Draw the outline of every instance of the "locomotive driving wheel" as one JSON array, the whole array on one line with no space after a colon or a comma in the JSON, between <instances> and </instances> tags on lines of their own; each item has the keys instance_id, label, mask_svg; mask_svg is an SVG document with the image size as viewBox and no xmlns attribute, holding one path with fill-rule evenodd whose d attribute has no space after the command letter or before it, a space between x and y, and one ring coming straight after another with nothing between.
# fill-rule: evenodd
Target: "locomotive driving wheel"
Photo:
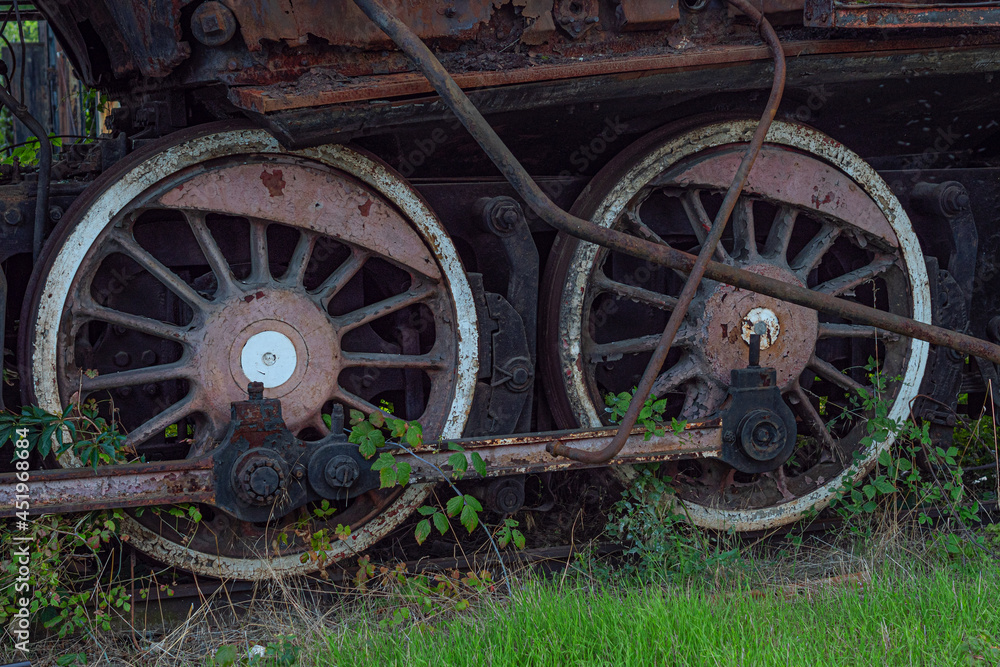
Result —
<instances>
[{"instance_id":1,"label":"locomotive driving wheel","mask_svg":"<svg viewBox=\"0 0 1000 667\"><path fill-rule=\"evenodd\" d=\"M651 392L667 401L667 415L689 420L706 417L724 405L732 370L747 365L750 333L762 326L760 365L775 367L782 395L796 416L799 435L792 457L774 472L749 475L713 459L684 461L665 468L689 517L699 525L716 529L757 530L785 524L826 505L845 480L865 475L892 438L864 446L865 418L857 400L859 390L872 391L873 373L884 380L879 397L892 419L905 420L924 371L928 344L821 314L816 311L704 279ZM799 124L774 122L714 259L749 271L930 323L930 298L925 266L911 223L884 181L859 157L829 137ZM543 309L544 383L559 426L599 426L606 422L605 396L634 388L656 344L686 276L561 234L548 264ZM573 213L592 222L697 254L756 126L756 121L731 121L701 126L667 127L648 135L619 155L600 172L574 205ZM635 472L625 466L620 473L626 479Z\"/></svg>"},{"instance_id":2,"label":"locomotive driving wheel","mask_svg":"<svg viewBox=\"0 0 1000 667\"><path fill-rule=\"evenodd\" d=\"M135 154L97 181L66 215L37 268L32 295L26 300L21 355L31 401L52 412L91 398L123 424L129 446L148 461L184 459L209 451L227 431L231 402L245 400L248 381L262 381L266 398L280 398L287 428L304 440L321 440L342 411L383 409L423 424L425 437L458 437L465 425L478 368L476 318L473 298L458 256L439 221L401 177L370 155L339 145L287 152L265 131L224 125L182 132ZM322 564L306 557L311 534L343 524L352 528L348 540L331 539L327 562L362 551L399 524L427 497L431 485L412 485L403 490L373 490L337 505L333 516L317 518L310 506L266 522L239 521L222 511L203 506L200 523L148 511L130 516L123 530L137 548L167 563L201 574L249 579L314 570ZM74 467L82 463L68 452L59 464Z\"/></svg>"}]
</instances>

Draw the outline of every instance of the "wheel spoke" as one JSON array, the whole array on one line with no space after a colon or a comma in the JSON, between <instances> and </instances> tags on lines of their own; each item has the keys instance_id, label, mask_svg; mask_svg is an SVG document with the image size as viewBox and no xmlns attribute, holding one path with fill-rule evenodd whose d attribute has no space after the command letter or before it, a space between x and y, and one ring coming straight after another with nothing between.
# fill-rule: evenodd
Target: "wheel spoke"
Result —
<instances>
[{"instance_id":1,"label":"wheel spoke","mask_svg":"<svg viewBox=\"0 0 1000 667\"><path fill-rule=\"evenodd\" d=\"M623 218L626 224L626 228L631 231L636 235L648 241L670 247L668 243L647 225L642 220L637 209L637 206L633 205L628 208ZM672 271L679 276L682 280L686 280L688 274L673 268Z\"/></svg>"},{"instance_id":2,"label":"wheel spoke","mask_svg":"<svg viewBox=\"0 0 1000 667\"><path fill-rule=\"evenodd\" d=\"M839 296L853 290L859 285L871 279L894 264L896 257L889 255L878 255L874 260L865 266L854 270L820 284L813 289L817 291L832 295Z\"/></svg>"},{"instance_id":3,"label":"wheel spoke","mask_svg":"<svg viewBox=\"0 0 1000 667\"><path fill-rule=\"evenodd\" d=\"M899 335L873 326L835 323L826 323L820 322L818 329L818 339L837 338L867 338L872 339L876 338L891 341L895 341L899 340Z\"/></svg>"},{"instance_id":4,"label":"wheel spoke","mask_svg":"<svg viewBox=\"0 0 1000 667\"><path fill-rule=\"evenodd\" d=\"M643 336L607 343L596 344L586 339L584 343L586 357L590 363L597 364L619 360L626 354L633 354L651 351L656 347L661 337L661 333ZM694 341L694 331L685 324L682 324L672 344L672 348L690 348Z\"/></svg>"},{"instance_id":5,"label":"wheel spoke","mask_svg":"<svg viewBox=\"0 0 1000 667\"><path fill-rule=\"evenodd\" d=\"M233 291L236 281L229 264L207 225L205 213L200 211L182 209L183 214L204 256L218 283L220 292Z\"/></svg>"},{"instance_id":6,"label":"wheel spoke","mask_svg":"<svg viewBox=\"0 0 1000 667\"><path fill-rule=\"evenodd\" d=\"M271 281L269 266L269 258L266 229L268 225L267 221L256 219L250 219L250 250L251 270L246 282L253 283L261 283Z\"/></svg>"},{"instance_id":7,"label":"wheel spoke","mask_svg":"<svg viewBox=\"0 0 1000 667\"><path fill-rule=\"evenodd\" d=\"M337 385L331 400L339 401L351 408L359 410L367 414L371 414L375 412L383 412L380 408Z\"/></svg>"},{"instance_id":8,"label":"wheel spoke","mask_svg":"<svg viewBox=\"0 0 1000 667\"><path fill-rule=\"evenodd\" d=\"M96 320L119 326L142 333L183 343L187 342L189 330L146 317L131 314L97 305L93 303L88 303L80 306L77 310L77 315L85 319Z\"/></svg>"},{"instance_id":9,"label":"wheel spoke","mask_svg":"<svg viewBox=\"0 0 1000 667\"><path fill-rule=\"evenodd\" d=\"M328 308L330 300L347 284L362 267L369 255L367 251L355 248L352 253L317 289L313 291L313 295L318 298L324 309Z\"/></svg>"},{"instance_id":10,"label":"wheel spoke","mask_svg":"<svg viewBox=\"0 0 1000 667\"><path fill-rule=\"evenodd\" d=\"M681 414L685 419L700 419L714 412L725 401L727 394L727 389L710 380L700 378L694 382L688 384L684 403Z\"/></svg>"},{"instance_id":11,"label":"wheel spoke","mask_svg":"<svg viewBox=\"0 0 1000 667\"><path fill-rule=\"evenodd\" d=\"M637 235L649 241L664 245L669 245L647 225L642 221L637 209L633 206L628 208L623 218L628 229Z\"/></svg>"},{"instance_id":12,"label":"wheel spoke","mask_svg":"<svg viewBox=\"0 0 1000 667\"><path fill-rule=\"evenodd\" d=\"M740 197L737 202L732 215L732 220L734 239L732 257L746 261L754 261L759 257L756 240L753 207L753 201L747 197Z\"/></svg>"},{"instance_id":13,"label":"wheel spoke","mask_svg":"<svg viewBox=\"0 0 1000 667\"><path fill-rule=\"evenodd\" d=\"M119 230L112 237L121 250L154 277L195 310L203 311L209 302L178 275L159 261L150 253L138 244L130 234Z\"/></svg>"},{"instance_id":14,"label":"wheel spoke","mask_svg":"<svg viewBox=\"0 0 1000 667\"><path fill-rule=\"evenodd\" d=\"M83 375L80 380L80 385L83 392L91 392L114 388L139 385L186 378L192 375L189 364L185 361L179 361L169 364L165 364L121 371L90 377Z\"/></svg>"},{"instance_id":15,"label":"wheel spoke","mask_svg":"<svg viewBox=\"0 0 1000 667\"><path fill-rule=\"evenodd\" d=\"M680 198L682 205L694 231L699 243L704 243L713 222L705 210L701 197L700 191L686 191ZM731 259L720 243L716 246L714 257L720 261L731 262Z\"/></svg>"},{"instance_id":16,"label":"wheel spoke","mask_svg":"<svg viewBox=\"0 0 1000 667\"><path fill-rule=\"evenodd\" d=\"M400 294L363 307L344 315L332 318L334 324L342 333L356 328L426 299L436 293L436 287L430 284L414 285L406 292Z\"/></svg>"},{"instance_id":17,"label":"wheel spoke","mask_svg":"<svg viewBox=\"0 0 1000 667\"><path fill-rule=\"evenodd\" d=\"M362 353L342 352L341 356L345 367L361 366L379 368L393 368L439 370L445 367L445 360L442 356L435 354L414 355L377 353Z\"/></svg>"},{"instance_id":18,"label":"wheel spoke","mask_svg":"<svg viewBox=\"0 0 1000 667\"><path fill-rule=\"evenodd\" d=\"M676 298L639 287L612 280L606 276L603 271L597 271L594 276L592 284L601 292L611 292L631 300L649 305L664 311L672 311L677 302Z\"/></svg>"},{"instance_id":19,"label":"wheel spoke","mask_svg":"<svg viewBox=\"0 0 1000 667\"><path fill-rule=\"evenodd\" d=\"M790 264L790 268L797 273L804 282L810 273L820 262L825 254L832 246L841 233L841 228L829 223L825 223L816 235L795 258Z\"/></svg>"},{"instance_id":20,"label":"wheel spoke","mask_svg":"<svg viewBox=\"0 0 1000 667\"><path fill-rule=\"evenodd\" d=\"M315 418L311 420L309 425L317 431L319 432L322 437L330 436L331 431L322 418L322 414L317 414Z\"/></svg>"},{"instance_id":21,"label":"wheel spoke","mask_svg":"<svg viewBox=\"0 0 1000 667\"><path fill-rule=\"evenodd\" d=\"M807 363L807 367L815 372L819 377L832 383L851 393L858 393L861 391L868 391L864 386L857 382L828 362L813 355L809 362Z\"/></svg>"},{"instance_id":22,"label":"wheel spoke","mask_svg":"<svg viewBox=\"0 0 1000 667\"><path fill-rule=\"evenodd\" d=\"M840 450L837 442L827 428L821 416L812 404L808 396L796 380L787 394L793 409L803 420L808 426L813 435L818 438L829 451L840 456Z\"/></svg>"},{"instance_id":23,"label":"wheel spoke","mask_svg":"<svg viewBox=\"0 0 1000 667\"><path fill-rule=\"evenodd\" d=\"M763 254L765 258L773 260L779 259L787 263L787 249L792 236L798 211L786 206L781 206L774 218L765 243Z\"/></svg>"},{"instance_id":24,"label":"wheel spoke","mask_svg":"<svg viewBox=\"0 0 1000 667\"><path fill-rule=\"evenodd\" d=\"M285 272L281 278L281 282L287 285L297 286L303 285L306 271L314 248L319 236L307 230L300 230L300 235Z\"/></svg>"},{"instance_id":25,"label":"wheel spoke","mask_svg":"<svg viewBox=\"0 0 1000 667\"><path fill-rule=\"evenodd\" d=\"M693 379L701 373L701 369L691 356L685 356L675 365L658 376L652 386L651 395L661 397L665 394L671 392L680 385Z\"/></svg>"},{"instance_id":26,"label":"wheel spoke","mask_svg":"<svg viewBox=\"0 0 1000 667\"><path fill-rule=\"evenodd\" d=\"M131 431L126 438L126 446L133 448L146 441L158 433L162 432L169 426L192 414L196 410L193 392L189 394L179 401L161 412Z\"/></svg>"}]
</instances>

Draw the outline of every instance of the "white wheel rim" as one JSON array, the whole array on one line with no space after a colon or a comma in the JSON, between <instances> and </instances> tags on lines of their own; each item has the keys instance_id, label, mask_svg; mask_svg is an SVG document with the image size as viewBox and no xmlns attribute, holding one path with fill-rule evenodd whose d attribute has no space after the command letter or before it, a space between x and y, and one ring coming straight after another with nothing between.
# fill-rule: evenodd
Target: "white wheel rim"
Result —
<instances>
[{"instance_id":1,"label":"white wheel rim","mask_svg":"<svg viewBox=\"0 0 1000 667\"><path fill-rule=\"evenodd\" d=\"M874 201L885 216L897 237L912 292L913 319L926 323L931 322L931 302L927 275L920 246L906 213L883 179L856 154L829 137L811 128L787 122L774 121L765 139L769 143L800 149L831 164L852 178ZM757 121L736 121L705 126L666 141L629 170L596 208L590 220L604 227L613 226L628 204L646 184L678 162L700 151L728 144L749 142L757 126ZM590 243L579 243L573 254L560 305L559 360L571 409L582 424L593 428L603 424L590 398L581 351L583 313L589 277L595 265L600 248ZM866 449L863 459L809 493L788 502L760 509L742 510L717 508L685 502L685 513L698 525L711 529L749 531L769 528L795 521L808 512L826 507L835 491L849 480L861 478L871 469L880 453L893 445L894 434ZM918 394L929 347L926 342L912 338L907 363L900 384L900 389L888 417L902 423L908 416L911 402ZM627 466L618 468L626 480L632 478L635 472Z\"/></svg>"}]
</instances>

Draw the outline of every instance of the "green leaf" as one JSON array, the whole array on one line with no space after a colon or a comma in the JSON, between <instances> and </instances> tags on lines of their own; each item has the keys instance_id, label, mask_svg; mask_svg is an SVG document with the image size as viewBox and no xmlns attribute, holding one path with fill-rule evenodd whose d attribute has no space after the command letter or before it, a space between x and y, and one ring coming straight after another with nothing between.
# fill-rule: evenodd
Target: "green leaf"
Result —
<instances>
[{"instance_id":1,"label":"green leaf","mask_svg":"<svg viewBox=\"0 0 1000 667\"><path fill-rule=\"evenodd\" d=\"M332 418L330 414L322 414L322 419L324 423L328 429L332 429Z\"/></svg>"},{"instance_id":2,"label":"green leaf","mask_svg":"<svg viewBox=\"0 0 1000 667\"><path fill-rule=\"evenodd\" d=\"M516 548L520 550L524 548L526 543L524 535L520 531L516 530L512 530L513 541Z\"/></svg>"},{"instance_id":3,"label":"green leaf","mask_svg":"<svg viewBox=\"0 0 1000 667\"><path fill-rule=\"evenodd\" d=\"M217 649L214 656L214 664L218 667L231 667L236 663L237 655L235 647L227 645L223 645Z\"/></svg>"},{"instance_id":4,"label":"green leaf","mask_svg":"<svg viewBox=\"0 0 1000 667\"><path fill-rule=\"evenodd\" d=\"M390 468L384 468L379 471L380 481L380 488L390 488L396 486L396 476L394 471Z\"/></svg>"},{"instance_id":5,"label":"green leaf","mask_svg":"<svg viewBox=\"0 0 1000 667\"><path fill-rule=\"evenodd\" d=\"M480 512L483 508L479 501L474 497L468 494L463 496L465 500L465 504L472 507L475 511Z\"/></svg>"},{"instance_id":6,"label":"green leaf","mask_svg":"<svg viewBox=\"0 0 1000 667\"><path fill-rule=\"evenodd\" d=\"M880 477L873 480L873 484L880 493L885 494L891 494L896 491L895 487L889 482L885 478Z\"/></svg>"},{"instance_id":7,"label":"green leaf","mask_svg":"<svg viewBox=\"0 0 1000 667\"><path fill-rule=\"evenodd\" d=\"M464 452L464 448L457 444L453 442L448 442L447 449L451 451Z\"/></svg>"},{"instance_id":8,"label":"green leaf","mask_svg":"<svg viewBox=\"0 0 1000 667\"><path fill-rule=\"evenodd\" d=\"M417 543L422 545L423 543L431 533L431 525L429 519L424 519L418 523L415 529L415 536Z\"/></svg>"},{"instance_id":9,"label":"green leaf","mask_svg":"<svg viewBox=\"0 0 1000 667\"><path fill-rule=\"evenodd\" d=\"M447 501L446 506L446 511L449 516L453 517L459 514L464 506L464 496L454 496Z\"/></svg>"},{"instance_id":10,"label":"green leaf","mask_svg":"<svg viewBox=\"0 0 1000 667\"><path fill-rule=\"evenodd\" d=\"M381 428L385 423L385 417L382 412L377 411L369 414L368 420L373 426L377 428Z\"/></svg>"},{"instance_id":11,"label":"green leaf","mask_svg":"<svg viewBox=\"0 0 1000 667\"><path fill-rule=\"evenodd\" d=\"M471 454L472 463L475 470L481 477L485 477L487 473L487 469L486 465L484 461L479 453L474 451Z\"/></svg>"},{"instance_id":12,"label":"green leaf","mask_svg":"<svg viewBox=\"0 0 1000 667\"><path fill-rule=\"evenodd\" d=\"M471 506L467 505L461 511L460 521L464 527L471 533L478 524L478 516L475 510Z\"/></svg>"},{"instance_id":13,"label":"green leaf","mask_svg":"<svg viewBox=\"0 0 1000 667\"><path fill-rule=\"evenodd\" d=\"M463 473L467 470L468 462L464 454L456 452L448 457L447 462L455 471Z\"/></svg>"},{"instance_id":14,"label":"green leaf","mask_svg":"<svg viewBox=\"0 0 1000 667\"><path fill-rule=\"evenodd\" d=\"M352 408L349 412L349 423L353 426L358 425L365 422L365 415L360 411Z\"/></svg>"},{"instance_id":15,"label":"green leaf","mask_svg":"<svg viewBox=\"0 0 1000 667\"><path fill-rule=\"evenodd\" d=\"M404 486L408 484L409 482L412 470L410 463L405 461L401 461L396 463L396 480L399 485Z\"/></svg>"},{"instance_id":16,"label":"green leaf","mask_svg":"<svg viewBox=\"0 0 1000 667\"><path fill-rule=\"evenodd\" d=\"M432 515L437 511L435 508L425 505L418 508L418 513L424 516L428 516Z\"/></svg>"},{"instance_id":17,"label":"green leaf","mask_svg":"<svg viewBox=\"0 0 1000 667\"><path fill-rule=\"evenodd\" d=\"M422 435L422 428L419 423L414 422L410 422L407 429L405 437L406 443L412 448L418 448L423 444Z\"/></svg>"},{"instance_id":18,"label":"green leaf","mask_svg":"<svg viewBox=\"0 0 1000 667\"><path fill-rule=\"evenodd\" d=\"M444 514L440 512L436 512L432 518L435 526L443 536L447 532L449 528L449 524L447 518Z\"/></svg>"},{"instance_id":19,"label":"green leaf","mask_svg":"<svg viewBox=\"0 0 1000 667\"><path fill-rule=\"evenodd\" d=\"M395 460L392 454L383 452L376 461L372 464L371 468L372 470L381 471L391 467L395 464Z\"/></svg>"},{"instance_id":20,"label":"green leaf","mask_svg":"<svg viewBox=\"0 0 1000 667\"><path fill-rule=\"evenodd\" d=\"M359 446L359 452L366 458L370 458L375 455L377 449L373 443L369 439L365 439Z\"/></svg>"},{"instance_id":21,"label":"green leaf","mask_svg":"<svg viewBox=\"0 0 1000 667\"><path fill-rule=\"evenodd\" d=\"M888 451L884 450L878 455L878 463L883 466L886 467L890 466L891 462L891 457Z\"/></svg>"}]
</instances>

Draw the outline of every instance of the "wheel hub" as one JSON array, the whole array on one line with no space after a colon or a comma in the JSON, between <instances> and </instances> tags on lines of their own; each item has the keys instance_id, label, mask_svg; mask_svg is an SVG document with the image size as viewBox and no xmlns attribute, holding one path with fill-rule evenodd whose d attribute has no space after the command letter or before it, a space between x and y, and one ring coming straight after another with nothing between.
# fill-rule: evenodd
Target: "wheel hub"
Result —
<instances>
[{"instance_id":1,"label":"wheel hub","mask_svg":"<svg viewBox=\"0 0 1000 667\"><path fill-rule=\"evenodd\" d=\"M716 284L711 288L699 323L705 339L704 354L713 378L726 387L729 383L731 370L746 367L749 349L750 334L755 332L756 324L763 324L760 364L776 369L778 387L785 387L798 378L812 357L818 333L818 315L815 311L732 286ZM801 281L789 270L766 261L742 267L752 272L786 282L802 285Z\"/></svg>"},{"instance_id":2,"label":"wheel hub","mask_svg":"<svg viewBox=\"0 0 1000 667\"><path fill-rule=\"evenodd\" d=\"M338 335L329 318L304 296L293 290L267 289L236 295L228 299L206 320L203 343L198 347L202 384L209 396L215 397L211 405L217 410L210 417L219 424L228 421L229 414L220 400L224 397L229 403L245 399L245 388L250 381L263 382L266 398L283 398L286 424L294 432L311 424L316 413L334 389L337 377L336 361L339 355Z\"/></svg>"}]
</instances>

